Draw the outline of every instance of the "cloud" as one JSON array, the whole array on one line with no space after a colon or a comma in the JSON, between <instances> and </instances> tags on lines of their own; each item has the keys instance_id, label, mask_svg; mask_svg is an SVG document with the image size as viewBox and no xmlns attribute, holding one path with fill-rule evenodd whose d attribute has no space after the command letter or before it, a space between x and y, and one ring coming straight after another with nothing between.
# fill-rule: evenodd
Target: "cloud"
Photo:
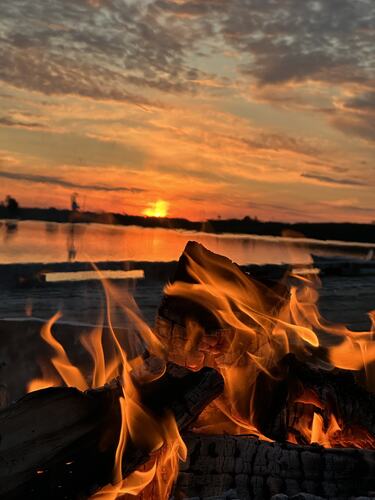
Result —
<instances>
[{"instance_id":1,"label":"cloud","mask_svg":"<svg viewBox=\"0 0 375 500\"><path fill-rule=\"evenodd\" d=\"M288 217L297 218L302 218L306 217L306 213L308 210L306 206L299 209L294 207L270 203L253 202L249 204L248 203L248 207L252 209L264 209L272 211L270 212L275 212L283 216L287 215Z\"/></svg>"},{"instance_id":2,"label":"cloud","mask_svg":"<svg viewBox=\"0 0 375 500\"><path fill-rule=\"evenodd\" d=\"M302 177L309 179L317 180L317 181L330 184L334 184L344 186L368 186L368 182L359 179L347 178L337 178L331 177L327 175L323 175L318 173L311 173L307 172L301 174L301 178Z\"/></svg>"},{"instance_id":3,"label":"cloud","mask_svg":"<svg viewBox=\"0 0 375 500\"><path fill-rule=\"evenodd\" d=\"M205 0L207 1L197 0L176 1L174 0L157 0L154 5L159 9L163 10L164 12L183 17L198 17L220 12L226 13L228 5L227 0Z\"/></svg>"},{"instance_id":4,"label":"cloud","mask_svg":"<svg viewBox=\"0 0 375 500\"><path fill-rule=\"evenodd\" d=\"M370 143L375 143L375 130L374 123L375 117L371 118L367 116L361 116L345 115L337 116L331 118L330 123L336 128L347 135L352 136L356 136Z\"/></svg>"},{"instance_id":5,"label":"cloud","mask_svg":"<svg viewBox=\"0 0 375 500\"><path fill-rule=\"evenodd\" d=\"M47 95L59 95L74 94L95 99L114 100L147 107L151 104L149 100L139 95L126 91L126 80L118 72L108 69L104 70L94 64L90 65L80 60L77 54L77 60L54 56L47 58L38 51L36 52L31 49L17 50L8 47L0 50L0 79L11 85L29 90L41 92Z\"/></svg>"},{"instance_id":6,"label":"cloud","mask_svg":"<svg viewBox=\"0 0 375 500\"><path fill-rule=\"evenodd\" d=\"M201 90L214 93L237 79L236 68L244 78L261 86L285 85L289 82L323 82L327 84L358 83L373 86L375 64L372 54L375 19L375 3L371 0L287 0L278 3L270 0L140 0L136 2L127 0L67 0L63 3L58 0L49 1L37 0L25 4L23 0L0 0L0 79L10 84L51 95L74 94L95 99L113 100L147 107L161 104L154 98L150 98L149 91L156 90L163 94L194 93ZM210 55L222 58L229 53L233 53L232 70L225 77L215 61L211 64ZM207 86L206 82L218 82Z\"/></svg>"},{"instance_id":7,"label":"cloud","mask_svg":"<svg viewBox=\"0 0 375 500\"><path fill-rule=\"evenodd\" d=\"M243 64L242 69L245 74L251 74L262 84L277 84L282 82L311 80L327 82L357 82L370 81L374 65L370 56L373 44L373 29L375 21L375 3L371 0L350 0L310 1L288 0L277 3L271 0L233 0L230 4L227 17L222 24L222 32L228 43L243 53L248 53L249 62Z\"/></svg>"},{"instance_id":8,"label":"cloud","mask_svg":"<svg viewBox=\"0 0 375 500\"><path fill-rule=\"evenodd\" d=\"M139 92L139 88L151 88L166 92L190 92L200 86L199 81L207 79L208 74L188 64L186 55L195 45L195 38L200 39L195 29L164 22L163 18L152 14L152 6L140 1L136 3L122 0L113 0L105 2L69 0L63 3L58 0L51 0L47 4L42 0L36 0L26 5L23 0L0 0L0 32L2 36L0 48L0 79L10 84L47 94L75 94L96 99L110 99L145 106L153 105L149 98Z\"/></svg>"},{"instance_id":9,"label":"cloud","mask_svg":"<svg viewBox=\"0 0 375 500\"><path fill-rule=\"evenodd\" d=\"M16 157L23 180L80 189L71 180L81 179L80 165L101 166L93 175L100 176L103 181L87 177L91 185L81 188L103 190L95 198L101 202L106 198L107 180L115 176L121 185L126 174L127 182L173 198L187 199L187 178L195 197L219 205L224 197L232 205L228 211L242 210L254 192L275 205L261 209L279 211L285 201L285 213L298 197L316 199L326 190L344 197L362 187L361 194L371 199L371 146L374 142L375 64L373 53L373 32L375 24L375 4L373 0L132 0L11 0L0 0L0 83L5 82L0 125L14 128L1 130L0 147ZM48 171L62 177L36 176L38 165L69 166L72 177L65 176L64 170ZM10 163L3 163L5 175L15 180Z\"/></svg>"},{"instance_id":10,"label":"cloud","mask_svg":"<svg viewBox=\"0 0 375 500\"><path fill-rule=\"evenodd\" d=\"M342 99L338 99L335 103L335 109L329 118L331 124L345 134L357 136L371 143L375 143L375 91L355 92L349 97Z\"/></svg>"},{"instance_id":11,"label":"cloud","mask_svg":"<svg viewBox=\"0 0 375 500\"><path fill-rule=\"evenodd\" d=\"M11 127L16 127L25 128L36 129L34 128L40 129L44 129L45 125L41 123L35 122L29 122L15 119L11 117L2 116L4 117L0 117L0 126Z\"/></svg>"},{"instance_id":12,"label":"cloud","mask_svg":"<svg viewBox=\"0 0 375 500\"><path fill-rule=\"evenodd\" d=\"M0 171L0 178L10 179L11 180L43 184L54 185L68 189L81 190L88 190L106 192L120 192L141 193L147 191L144 189L132 187L114 186L95 184L84 184L86 185L79 184L57 177L24 173L19 173L1 170Z\"/></svg>"},{"instance_id":13,"label":"cloud","mask_svg":"<svg viewBox=\"0 0 375 500\"><path fill-rule=\"evenodd\" d=\"M370 213L375 213L375 208L366 206L360 206L360 201L357 199L337 199L339 200L327 201L321 201L321 204L335 209L359 212Z\"/></svg>"},{"instance_id":14,"label":"cloud","mask_svg":"<svg viewBox=\"0 0 375 500\"><path fill-rule=\"evenodd\" d=\"M375 89L374 91L364 92L353 96L349 98L344 101L344 107L350 110L363 113L375 113Z\"/></svg>"},{"instance_id":15,"label":"cloud","mask_svg":"<svg viewBox=\"0 0 375 500\"><path fill-rule=\"evenodd\" d=\"M218 34L227 48L235 49L240 59L240 68L243 74L255 79L262 85L273 85L292 81L299 82L310 80L329 83L356 82L371 82L375 63L371 56L373 45L373 31L375 23L375 3L371 0L289 0L278 2L271 0L172 0L158 0L154 4L171 18L175 16L187 16L189 25L201 24L201 37L209 37L214 41Z\"/></svg>"},{"instance_id":16,"label":"cloud","mask_svg":"<svg viewBox=\"0 0 375 500\"><path fill-rule=\"evenodd\" d=\"M237 70L250 99L262 100L278 107L325 113L329 124L348 135L354 135L370 142L375 141L373 124L374 116L368 112L374 109L375 81L375 59L373 55L373 38L375 26L375 3L371 0L287 0L280 2L269 0L158 0L153 4L170 19L176 17L184 19L185 25L200 26L199 35L202 44L207 41L223 52L231 52L237 56ZM332 96L336 94L345 93L345 88L353 85L367 89L366 93L347 100L345 112L337 113ZM332 90L324 97L318 93L322 85ZM303 87L303 93L298 92L298 87ZM316 93L310 91L318 89Z\"/></svg>"},{"instance_id":17,"label":"cloud","mask_svg":"<svg viewBox=\"0 0 375 500\"><path fill-rule=\"evenodd\" d=\"M266 133L265 132L257 134L253 139L243 139L251 148L278 151L282 150L307 155L315 155L319 153L318 147L312 144L307 140L301 138L293 137L283 134L279 134L270 132Z\"/></svg>"},{"instance_id":18,"label":"cloud","mask_svg":"<svg viewBox=\"0 0 375 500\"><path fill-rule=\"evenodd\" d=\"M140 103L142 96L126 89L133 85L151 87L167 92L193 91L208 74L193 62L205 42L215 47L215 51L236 50L241 58L239 67L243 74L255 78L261 85L311 80L330 82L370 82L375 65L371 56L375 18L375 3L371 0L287 0L277 3L272 0L159 0L133 2L122 0L51 1L35 0L26 4L21 0L0 0L2 44L0 55L0 78L17 85L48 93L69 92L91 97L113 99Z\"/></svg>"}]
</instances>

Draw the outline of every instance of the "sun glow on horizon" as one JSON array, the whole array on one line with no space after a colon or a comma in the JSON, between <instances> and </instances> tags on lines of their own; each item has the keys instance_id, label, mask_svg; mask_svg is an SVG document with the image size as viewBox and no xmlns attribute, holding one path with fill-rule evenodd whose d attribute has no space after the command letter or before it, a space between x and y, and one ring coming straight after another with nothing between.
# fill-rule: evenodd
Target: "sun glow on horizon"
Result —
<instances>
[{"instance_id":1,"label":"sun glow on horizon","mask_svg":"<svg viewBox=\"0 0 375 500\"><path fill-rule=\"evenodd\" d=\"M142 212L144 216L153 217L166 217L168 214L169 206L169 202L168 202L164 200L156 200L158 201L148 203L148 208L147 208Z\"/></svg>"}]
</instances>

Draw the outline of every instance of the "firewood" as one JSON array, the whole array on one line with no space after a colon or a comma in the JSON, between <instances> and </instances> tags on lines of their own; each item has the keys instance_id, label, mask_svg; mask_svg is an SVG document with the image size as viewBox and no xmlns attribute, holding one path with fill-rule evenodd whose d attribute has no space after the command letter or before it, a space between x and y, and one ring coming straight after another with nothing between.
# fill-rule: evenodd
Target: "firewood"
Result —
<instances>
[{"instance_id":1,"label":"firewood","mask_svg":"<svg viewBox=\"0 0 375 500\"><path fill-rule=\"evenodd\" d=\"M370 436L375 437L375 395L369 392L359 384L353 372L335 368L330 370L317 368L304 361L300 361L293 355L289 353L272 372L272 378L263 372L258 376L256 389L253 402L256 409L253 423L263 434L277 441L285 441L289 432L304 411L302 405L293 403L307 390L311 390L323 407L322 415L326 423L332 413L341 424L343 428L358 427L368 432Z\"/></svg>"},{"instance_id":2,"label":"firewood","mask_svg":"<svg viewBox=\"0 0 375 500\"><path fill-rule=\"evenodd\" d=\"M219 356L221 363L230 364L247 350L256 353L264 339L251 337L245 335L240 343L242 351L225 351L237 332L232 326L219 321L216 316L214 311L202 301L198 302L185 297L164 295L156 319L156 332L163 344L167 346L170 361L189 368L199 369L205 366L216 367L216 361ZM268 281L262 282L248 276L239 266L226 257L213 253L194 241L189 241L180 257L172 283L179 282L190 284L197 284L198 282L189 264L191 260L203 269L207 268L214 274L221 277L223 288L227 283L232 289L236 287L240 290L248 292L249 302L255 297L262 295L262 303L261 307L264 314L272 316L279 310L286 298L288 290L284 284ZM199 328L199 334L195 337L193 345L189 340L186 324L193 321ZM244 323L256 328L255 324L249 317L245 317L233 304L234 312Z\"/></svg>"},{"instance_id":3,"label":"firewood","mask_svg":"<svg viewBox=\"0 0 375 500\"><path fill-rule=\"evenodd\" d=\"M353 372L335 368L329 371L315 368L310 366L306 363L299 361L295 356L289 355L283 361L284 365L288 367L287 383L289 390L289 394L297 395L307 388L312 390L317 396L327 410L332 411L339 420L348 426L352 425L361 427L365 429L373 436L375 436L375 395L369 392L358 383Z\"/></svg>"},{"instance_id":4,"label":"firewood","mask_svg":"<svg viewBox=\"0 0 375 500\"><path fill-rule=\"evenodd\" d=\"M38 391L29 394L0 412L0 499L56 500L63 499L76 500L85 498L100 487L111 481L114 462L114 456L118 441L121 421L119 401L122 391L118 381L98 389L81 392L74 388L51 388ZM207 404L220 394L224 385L222 379L212 368L193 373L170 364L165 375L158 380L140 387L142 404L153 414L161 415L166 411L172 411L181 430L186 428L199 414ZM148 450L137 449L130 441L126 448L123 461L123 473L125 477L149 459Z\"/></svg>"},{"instance_id":5,"label":"firewood","mask_svg":"<svg viewBox=\"0 0 375 500\"><path fill-rule=\"evenodd\" d=\"M375 437L375 396L369 393L357 384L352 372L336 369L327 370L317 369L307 363L308 357L299 363L293 355L288 355L271 369L272 377L263 372L259 372L252 401L254 410L252 423L265 435L280 442L285 440L294 417L299 417L292 402L301 392L301 387L313 389L322 404L346 425L358 425L367 430ZM204 301L199 302L178 296L167 294L163 297L156 322L156 332L161 340L167 347L170 361L194 369L198 369L204 366L217 367L218 364L231 366L233 360L238 360L247 351L255 354L261 346L261 340L254 336L246 336L235 344L242 351L234 352L231 342L236 332L231 326L218 321L214 311L207 306ZM192 262L199 265L203 273L209 270L212 275L219 275L221 280L233 289L248 290L249 301L253 300L250 296L258 291L261 295L263 312L271 316L284 304L288 291L285 283L277 285L271 281L259 281L251 279L234 263L227 258L210 252L198 243L189 242L180 258L172 283L197 284L198 280L192 269ZM310 348L311 359L327 358L327 354L323 348ZM192 342L187 326L190 321L196 322L196 333ZM238 316L245 322L250 320L243 318L238 311Z\"/></svg>"},{"instance_id":6,"label":"firewood","mask_svg":"<svg viewBox=\"0 0 375 500\"><path fill-rule=\"evenodd\" d=\"M188 460L180 466L180 472L174 494L174 498L197 498L202 499L222 497L243 500L267 500L278 494L284 494L291 497L302 494L338 500L342 500L357 496L370 496L375 490L375 451L354 449L329 449L318 446L304 446L267 442L251 436L216 436L190 434L184 436L188 449ZM237 496L223 496L231 489ZM310 498L299 496L295 498Z\"/></svg>"}]
</instances>

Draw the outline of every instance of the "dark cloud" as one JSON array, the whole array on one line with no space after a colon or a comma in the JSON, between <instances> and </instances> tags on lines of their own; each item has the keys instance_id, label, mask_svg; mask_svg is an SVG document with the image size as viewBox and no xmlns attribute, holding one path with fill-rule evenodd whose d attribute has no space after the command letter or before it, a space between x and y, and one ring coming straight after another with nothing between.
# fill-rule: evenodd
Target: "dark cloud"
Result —
<instances>
[{"instance_id":1,"label":"dark cloud","mask_svg":"<svg viewBox=\"0 0 375 500\"><path fill-rule=\"evenodd\" d=\"M154 4L156 7L167 13L170 13L177 16L198 17L220 12L225 14L228 9L228 0L208 0L204 1L200 0L187 0L183 2L179 2L168 0L157 0Z\"/></svg>"},{"instance_id":2,"label":"dark cloud","mask_svg":"<svg viewBox=\"0 0 375 500\"><path fill-rule=\"evenodd\" d=\"M73 57L70 61L68 57L42 55L39 51L35 53L32 49L20 50L9 49L4 51L0 49L0 79L10 84L18 87L41 92L47 95L75 94L85 97L99 99L116 100L146 107L150 105L150 101L142 96L126 91L126 80L116 72L109 69L104 69L94 64L90 65Z\"/></svg>"},{"instance_id":3,"label":"dark cloud","mask_svg":"<svg viewBox=\"0 0 375 500\"><path fill-rule=\"evenodd\" d=\"M74 94L95 99L109 99L145 107L161 105L159 101L148 98L148 89L171 94L194 93L204 88L215 94L215 85L205 87L205 81L213 81L226 87L230 79L237 80L238 72L259 91L270 89L263 94L265 100L279 106L288 99L290 107L298 99L297 95L279 97L271 90L286 88L289 82L305 83L320 82L330 85L354 84L367 90L347 99L339 111L328 98L320 110L325 113L330 123L343 132L374 140L373 123L375 68L374 50L375 0L243 0L128 0L32 0L0 0L0 80L15 86L52 95ZM232 60L237 70L228 76L219 75L218 62L214 60L210 71L210 55L222 57L226 53L237 54ZM301 105L306 103L307 97L303 95ZM311 110L316 103L306 107Z\"/></svg>"},{"instance_id":4,"label":"dark cloud","mask_svg":"<svg viewBox=\"0 0 375 500\"><path fill-rule=\"evenodd\" d=\"M97 184L88 184L82 185L57 177L24 173L19 173L1 170L0 171L0 178L2 178L19 181L43 184L54 185L65 188L79 190L90 190L106 192L124 192L139 193L147 191L139 188L131 187L115 186L115 187Z\"/></svg>"},{"instance_id":5,"label":"dark cloud","mask_svg":"<svg viewBox=\"0 0 375 500\"><path fill-rule=\"evenodd\" d=\"M13 127L27 128L36 129L34 128L40 129L44 129L45 125L41 123L35 122L29 122L15 119L11 117L10 117L2 116L4 117L0 117L0 126Z\"/></svg>"},{"instance_id":6,"label":"dark cloud","mask_svg":"<svg viewBox=\"0 0 375 500\"><path fill-rule=\"evenodd\" d=\"M373 31L375 24L375 3L371 0L318 0L314 1L286 0L282 2L275 2L271 0L235 0L230 3L227 17L222 24L223 34L228 42L243 54L248 54L250 61L242 66L244 72L252 75L262 84L274 84L290 81L301 81L309 79L330 82L355 82L370 81L374 66L374 59L371 55L373 44Z\"/></svg>"},{"instance_id":7,"label":"dark cloud","mask_svg":"<svg viewBox=\"0 0 375 500\"><path fill-rule=\"evenodd\" d=\"M301 174L301 178L302 177L319 181L325 183L338 185L345 186L368 186L368 182L359 179L347 178L336 178L325 175L320 174L311 172L311 173L307 172Z\"/></svg>"},{"instance_id":8,"label":"dark cloud","mask_svg":"<svg viewBox=\"0 0 375 500\"><path fill-rule=\"evenodd\" d=\"M240 67L243 73L255 78L260 84L276 84L291 81L304 81L309 79L330 82L358 82L371 81L374 69L373 42L375 23L375 3L371 0L285 0L278 2L271 0L189 0L182 1L169 0L159 0L154 3L166 13L171 15L190 16L195 23L199 20L202 29L201 33L207 35L220 34L228 47L234 48L240 56L242 63ZM206 24L201 23L204 17Z\"/></svg>"},{"instance_id":9,"label":"dark cloud","mask_svg":"<svg viewBox=\"0 0 375 500\"><path fill-rule=\"evenodd\" d=\"M344 100L339 102L334 113L329 117L330 123L345 134L357 136L371 143L375 143L375 89L374 91L364 92L359 92Z\"/></svg>"},{"instance_id":10,"label":"dark cloud","mask_svg":"<svg viewBox=\"0 0 375 500\"><path fill-rule=\"evenodd\" d=\"M365 116L355 116L348 114L341 113L331 119L330 122L333 126L342 132L350 136L356 136L370 143L375 143L375 117Z\"/></svg>"},{"instance_id":11,"label":"dark cloud","mask_svg":"<svg viewBox=\"0 0 375 500\"><path fill-rule=\"evenodd\" d=\"M283 150L284 151L289 151L307 155L315 155L319 153L318 148L313 145L309 144L309 142L301 138L292 137L284 134L268 133L262 133L251 139L241 139L252 148L277 151Z\"/></svg>"},{"instance_id":12,"label":"dark cloud","mask_svg":"<svg viewBox=\"0 0 375 500\"><path fill-rule=\"evenodd\" d=\"M62 4L59 0L27 2L23 0L6 1L0 0L0 32L2 36L0 43L0 79L16 86L51 94L75 94L98 99L112 99L146 106L152 103L133 87L150 87L169 92L193 91L198 84L194 81L207 77L204 73L187 64L187 54L194 46L199 37L195 30L169 22L165 24L163 18L151 14L152 6L145 6L144 2L128 2L124 0L112 0L107 2L66 0Z\"/></svg>"},{"instance_id":13,"label":"dark cloud","mask_svg":"<svg viewBox=\"0 0 375 500\"><path fill-rule=\"evenodd\" d=\"M370 92L364 92L347 99L344 103L345 108L354 111L364 113L375 113L375 90Z\"/></svg>"},{"instance_id":14,"label":"dark cloud","mask_svg":"<svg viewBox=\"0 0 375 500\"><path fill-rule=\"evenodd\" d=\"M151 87L166 92L195 91L199 81L209 76L192 62L204 42L216 44L217 48L235 50L240 54L240 70L263 85L310 79L331 82L370 82L374 71L373 34L375 23L375 3L371 0L286 0L282 2L271 0L157 0L132 2L124 0L48 1L0 0L1 20L0 78L10 83L47 93L73 93L101 99L113 99L147 104L147 99L129 90L131 86Z\"/></svg>"}]
</instances>

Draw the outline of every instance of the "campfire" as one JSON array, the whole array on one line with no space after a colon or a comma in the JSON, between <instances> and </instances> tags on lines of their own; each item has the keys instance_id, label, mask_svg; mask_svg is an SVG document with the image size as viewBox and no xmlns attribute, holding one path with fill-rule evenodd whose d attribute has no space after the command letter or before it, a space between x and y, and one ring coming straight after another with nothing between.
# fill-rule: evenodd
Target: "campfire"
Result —
<instances>
[{"instance_id":1,"label":"campfire","mask_svg":"<svg viewBox=\"0 0 375 500\"><path fill-rule=\"evenodd\" d=\"M279 282L250 276L225 257L214 254L195 242L189 242L180 258L174 278L166 287L153 330L143 322L134 300L130 295L125 304L112 283L103 278L106 301L107 329L100 325L80 340L91 361L82 366L73 363L62 344L54 338L53 329L59 313L43 326L41 336L51 347L51 358L41 366L42 377L29 382L27 395L0 412L0 499L80 499L109 500L135 498L146 500L181 499L283 499L296 495L300 498L335 498L370 497L375 495L375 374L375 314L370 313L373 326L370 331L354 332L343 326L325 321L317 311L319 279L312 269L292 270ZM114 310L123 314L125 330L113 326L112 315Z\"/></svg>"}]
</instances>

